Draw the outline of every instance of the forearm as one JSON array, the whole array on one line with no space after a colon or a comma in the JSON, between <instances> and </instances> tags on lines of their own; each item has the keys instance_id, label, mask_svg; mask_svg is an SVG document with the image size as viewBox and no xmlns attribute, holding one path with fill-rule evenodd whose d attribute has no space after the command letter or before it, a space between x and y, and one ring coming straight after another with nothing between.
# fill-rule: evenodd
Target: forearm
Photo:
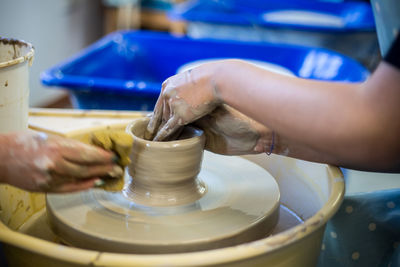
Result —
<instances>
[{"instance_id":1,"label":"forearm","mask_svg":"<svg viewBox=\"0 0 400 267\"><path fill-rule=\"evenodd\" d=\"M380 170L386 170L395 169L398 164L397 160L399 153L398 141L399 127L396 113L389 114L400 110L389 110L386 105L396 106L396 103L386 103L386 101L399 101L398 96L395 92L388 92L395 97L382 98L374 88L385 86L381 84L377 85L374 77L364 84L338 83L315 81L283 76L268 72L248 64L237 61L229 63L230 67L217 69L216 82L217 94L222 101L272 129L285 139L289 140L293 148L292 153L290 145L286 149L289 156L305 159L322 159L317 161L331 163L359 169Z\"/></svg>"}]
</instances>

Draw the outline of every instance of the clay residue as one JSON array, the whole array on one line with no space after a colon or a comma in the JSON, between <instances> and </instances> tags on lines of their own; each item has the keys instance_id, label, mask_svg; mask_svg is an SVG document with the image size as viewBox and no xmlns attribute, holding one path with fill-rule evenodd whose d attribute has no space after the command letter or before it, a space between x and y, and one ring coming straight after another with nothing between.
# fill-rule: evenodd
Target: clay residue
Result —
<instances>
[{"instance_id":1,"label":"clay residue","mask_svg":"<svg viewBox=\"0 0 400 267\"><path fill-rule=\"evenodd\" d=\"M20 56L18 52L20 50L16 48L18 47L21 48L22 46L27 47L29 46L26 43L19 40L6 38L0 37L0 44L9 45L11 45L13 48L13 54L12 59L15 59L19 57Z\"/></svg>"},{"instance_id":2,"label":"clay residue","mask_svg":"<svg viewBox=\"0 0 400 267\"><path fill-rule=\"evenodd\" d=\"M157 104L152 118L147 128L147 134L145 134L151 138L148 139L155 141L171 140L171 135L173 135L185 125L197 120L216 108L219 103L219 98L216 86L214 82L210 92L208 92L205 98L210 100L198 102L197 95L193 95L183 98L178 90L176 90L177 86L179 87L181 76L172 76L163 83L163 91L160 96L162 99L161 105ZM192 69L185 72L185 82L194 84L195 86L198 81L194 76Z\"/></svg>"},{"instance_id":3,"label":"clay residue","mask_svg":"<svg viewBox=\"0 0 400 267\"><path fill-rule=\"evenodd\" d=\"M23 41L9 38L5 38L0 36L0 45L5 47L8 51L1 54L0 57L0 67L5 67L28 61L29 66L31 66L33 61L34 49L32 45Z\"/></svg>"},{"instance_id":4,"label":"clay residue","mask_svg":"<svg viewBox=\"0 0 400 267\"><path fill-rule=\"evenodd\" d=\"M212 112L196 122L195 124L201 128L202 128L206 136L206 143L205 148L213 152L221 154L230 154L230 155L251 153L256 145L260 137L259 133L251 127L250 119L231 107L226 105L221 105Z\"/></svg>"},{"instance_id":5,"label":"clay residue","mask_svg":"<svg viewBox=\"0 0 400 267\"><path fill-rule=\"evenodd\" d=\"M10 45L19 46L19 47L23 46L27 47L28 46L27 43L24 42L19 40L15 39L0 37L0 43L7 45L10 44Z\"/></svg>"}]
</instances>

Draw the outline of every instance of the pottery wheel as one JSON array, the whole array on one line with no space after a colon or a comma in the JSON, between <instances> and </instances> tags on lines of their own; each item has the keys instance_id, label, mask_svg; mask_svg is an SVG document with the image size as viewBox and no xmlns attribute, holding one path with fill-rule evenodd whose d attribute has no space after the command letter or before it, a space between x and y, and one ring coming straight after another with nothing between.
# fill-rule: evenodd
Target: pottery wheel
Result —
<instances>
[{"instance_id":1,"label":"pottery wheel","mask_svg":"<svg viewBox=\"0 0 400 267\"><path fill-rule=\"evenodd\" d=\"M78 247L103 251L127 253L170 253L202 250L223 247L251 241L267 236L277 223L278 217L280 195L278 185L274 179L266 170L247 160L239 157L231 157L217 155L209 152L205 152L201 171L197 177L206 185L206 193L198 200L188 205L161 207L152 207L140 205L131 201L121 193L112 193L97 189L77 193L61 195L56 194L47 196L47 210L50 224L55 232L65 243Z\"/></svg>"}]
</instances>

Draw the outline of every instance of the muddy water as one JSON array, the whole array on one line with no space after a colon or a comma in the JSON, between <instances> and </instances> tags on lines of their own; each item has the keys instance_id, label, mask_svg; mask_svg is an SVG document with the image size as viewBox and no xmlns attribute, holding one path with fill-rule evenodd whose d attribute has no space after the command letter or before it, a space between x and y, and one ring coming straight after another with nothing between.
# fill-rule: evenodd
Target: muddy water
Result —
<instances>
[{"instance_id":1,"label":"muddy water","mask_svg":"<svg viewBox=\"0 0 400 267\"><path fill-rule=\"evenodd\" d=\"M120 193L113 193L95 190L65 195L52 195L47 197L47 206L51 225L58 235L63 238L65 242L83 248L114 252L137 253L169 253L205 250L215 247L223 247L243 243L262 238L269 235L278 221L279 201L279 189L274 178L262 168L249 161L239 157L226 157L206 152L198 179L207 186L207 191L202 197L192 203L159 207L152 205L145 205L134 202Z\"/></svg>"},{"instance_id":2,"label":"muddy water","mask_svg":"<svg viewBox=\"0 0 400 267\"><path fill-rule=\"evenodd\" d=\"M25 234L48 241L59 244L64 244L52 231L48 223L48 220L45 209L43 209L35 214L23 225L21 227L18 231ZM304 220L293 210L282 204L280 206L280 216L278 222L276 226L272 232L272 236L280 233L304 222Z\"/></svg>"}]
</instances>

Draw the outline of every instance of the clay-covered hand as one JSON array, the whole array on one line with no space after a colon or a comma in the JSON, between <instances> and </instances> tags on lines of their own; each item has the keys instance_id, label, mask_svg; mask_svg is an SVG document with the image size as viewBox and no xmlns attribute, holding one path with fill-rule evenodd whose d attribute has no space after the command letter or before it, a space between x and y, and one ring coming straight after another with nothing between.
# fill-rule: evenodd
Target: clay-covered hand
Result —
<instances>
[{"instance_id":1,"label":"clay-covered hand","mask_svg":"<svg viewBox=\"0 0 400 267\"><path fill-rule=\"evenodd\" d=\"M113 153L94 146L84 144L78 141L57 136L34 132L22 132L24 133L5 134L0 136L0 181L6 183L10 184L29 191L54 192L69 192L83 190L93 187L98 179L103 176L121 177L123 172L122 168L114 163L116 159Z\"/></svg>"},{"instance_id":2,"label":"clay-covered hand","mask_svg":"<svg viewBox=\"0 0 400 267\"><path fill-rule=\"evenodd\" d=\"M261 153L270 151L272 140L272 132L266 127L241 113L228 105L223 104L217 107L213 112L193 123L204 131L206 138L206 143L205 148L210 151L215 153L227 155L237 155Z\"/></svg>"},{"instance_id":3,"label":"clay-covered hand","mask_svg":"<svg viewBox=\"0 0 400 267\"><path fill-rule=\"evenodd\" d=\"M192 122L200 118L214 110L220 103L216 90L216 86L213 77L215 70L219 65L219 63L207 63L169 78L163 83L161 92L156 104L147 128L146 139L157 141L167 140L172 135L178 131L182 126Z\"/></svg>"}]
</instances>

